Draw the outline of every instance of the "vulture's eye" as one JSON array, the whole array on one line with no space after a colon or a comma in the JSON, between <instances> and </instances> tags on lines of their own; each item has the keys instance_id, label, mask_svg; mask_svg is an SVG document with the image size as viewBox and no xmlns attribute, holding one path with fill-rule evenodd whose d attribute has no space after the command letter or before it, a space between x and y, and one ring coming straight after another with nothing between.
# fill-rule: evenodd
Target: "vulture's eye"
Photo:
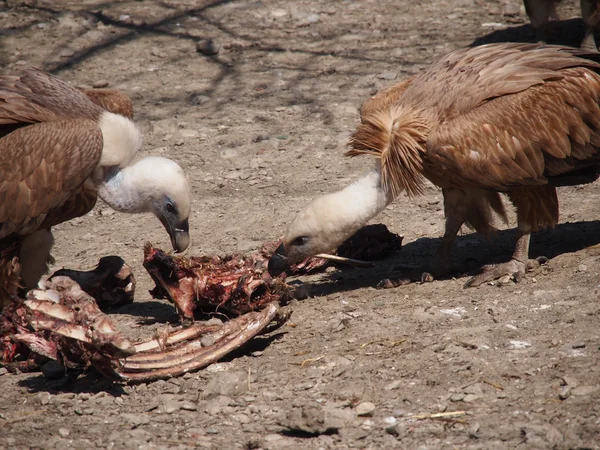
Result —
<instances>
[{"instance_id":1,"label":"vulture's eye","mask_svg":"<svg viewBox=\"0 0 600 450\"><path fill-rule=\"evenodd\" d=\"M293 240L291 243L292 246L303 246L307 244L309 240L310 239L306 236L300 236Z\"/></svg>"},{"instance_id":2,"label":"vulture's eye","mask_svg":"<svg viewBox=\"0 0 600 450\"><path fill-rule=\"evenodd\" d=\"M172 213L176 212L175 211L175 207L171 202L167 202L166 207L167 212Z\"/></svg>"}]
</instances>

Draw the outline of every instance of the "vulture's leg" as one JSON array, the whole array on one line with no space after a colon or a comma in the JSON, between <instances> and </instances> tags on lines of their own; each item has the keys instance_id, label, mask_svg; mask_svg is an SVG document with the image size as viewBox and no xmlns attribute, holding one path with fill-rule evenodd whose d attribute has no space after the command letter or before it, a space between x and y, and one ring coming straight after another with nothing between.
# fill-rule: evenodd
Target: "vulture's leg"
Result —
<instances>
[{"instance_id":1,"label":"vulture's leg","mask_svg":"<svg viewBox=\"0 0 600 450\"><path fill-rule=\"evenodd\" d=\"M555 0L524 0L524 4L527 14L536 33L536 40L541 43L546 43L547 39L547 24L555 9Z\"/></svg>"},{"instance_id":2,"label":"vulture's leg","mask_svg":"<svg viewBox=\"0 0 600 450\"><path fill-rule=\"evenodd\" d=\"M558 200L555 187L548 185L541 186L518 188L507 193L511 201L517 207L517 241L511 261L500 264L485 266L482 273L472 278L466 283L464 287L472 287L501 278L508 275L517 281L530 271L534 270L547 261L546 257L539 257L535 259L528 259L530 237L531 231L537 231L541 228L554 227L558 221Z\"/></svg>"},{"instance_id":3,"label":"vulture's leg","mask_svg":"<svg viewBox=\"0 0 600 450\"><path fill-rule=\"evenodd\" d=\"M415 281L428 282L445 275L453 270L450 264L450 258L452 247L458 233L463 225L468 219L471 212L473 204L469 201L469 197L467 192L455 189L443 189L445 214L446 218L445 231L442 241L435 253L428 263L423 267L411 270L408 274L394 279L388 278L382 280L378 285L379 288L392 288L408 284Z\"/></svg>"},{"instance_id":4,"label":"vulture's leg","mask_svg":"<svg viewBox=\"0 0 600 450\"><path fill-rule=\"evenodd\" d=\"M600 0L581 0L581 7L582 17L586 25L586 30L584 38L581 44L581 48L587 50L597 52L598 50L594 35L594 32L600 22Z\"/></svg>"},{"instance_id":5,"label":"vulture's leg","mask_svg":"<svg viewBox=\"0 0 600 450\"><path fill-rule=\"evenodd\" d=\"M41 278L48 271L48 264L51 260L50 252L54 242L52 234L49 229L41 229L29 235L23 239L19 253L19 262L21 267L21 271L20 275L23 282L23 287L26 291L36 288Z\"/></svg>"}]
</instances>

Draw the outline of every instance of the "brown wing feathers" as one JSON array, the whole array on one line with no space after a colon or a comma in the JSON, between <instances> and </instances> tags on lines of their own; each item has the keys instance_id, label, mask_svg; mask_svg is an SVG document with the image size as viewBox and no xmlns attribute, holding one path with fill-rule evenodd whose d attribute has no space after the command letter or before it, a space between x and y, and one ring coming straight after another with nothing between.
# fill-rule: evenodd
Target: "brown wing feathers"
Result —
<instances>
[{"instance_id":1,"label":"brown wing feathers","mask_svg":"<svg viewBox=\"0 0 600 450\"><path fill-rule=\"evenodd\" d=\"M40 227L46 228L86 213L93 207L96 197L96 192L86 192L82 184L99 162L102 150L102 135L97 122L103 110L100 106L125 115L133 115L132 103L125 95L112 90L96 90L84 92L74 88L51 75L36 69L29 69L20 76L0 76L0 137L0 191L0 240L13 233L26 234L34 231Z\"/></svg>"},{"instance_id":2,"label":"brown wing feathers","mask_svg":"<svg viewBox=\"0 0 600 450\"><path fill-rule=\"evenodd\" d=\"M0 140L0 236L0 240L12 232L23 234L35 231L45 220L47 216L55 216L54 222L48 226L64 221L62 214L73 216L73 212L62 211L61 207L86 179L99 160L102 146L102 135L95 122L88 119L74 119L76 120L37 124L18 129ZM88 211L82 210L80 215Z\"/></svg>"},{"instance_id":3,"label":"brown wing feathers","mask_svg":"<svg viewBox=\"0 0 600 450\"><path fill-rule=\"evenodd\" d=\"M395 194L405 188L409 194L420 193L423 174L442 187L479 187L504 190L523 185L539 185L547 182L547 176L555 176L597 163L600 123L600 78L596 72L600 67L596 62L577 56L584 55L580 50L530 44L506 44L459 50L433 65L423 73L381 94L388 98L373 98L363 109L362 123L351 138L349 155L368 153L380 157L383 176ZM381 109L374 108L375 100Z\"/></svg>"}]
</instances>

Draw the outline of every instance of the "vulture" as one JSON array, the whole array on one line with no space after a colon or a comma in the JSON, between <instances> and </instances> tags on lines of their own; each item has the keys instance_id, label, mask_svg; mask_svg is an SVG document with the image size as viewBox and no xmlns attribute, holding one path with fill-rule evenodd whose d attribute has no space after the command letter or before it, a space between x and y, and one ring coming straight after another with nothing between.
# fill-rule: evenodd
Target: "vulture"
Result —
<instances>
[{"instance_id":1,"label":"vulture","mask_svg":"<svg viewBox=\"0 0 600 450\"><path fill-rule=\"evenodd\" d=\"M427 179L442 189L446 221L443 239L428 268L434 276L448 272L451 247L462 225L466 223L479 232L488 235L494 232L494 213L507 221L499 193L507 195L517 211L517 240L512 259L504 263L484 267L482 272L466 284L473 286L508 275L520 276L540 262L528 259L530 232L557 225L559 214L556 187L589 183L597 179L600 167L600 63L600 54L573 48L535 44L501 43L461 49L450 53L418 74L380 92L361 107L361 122L350 138L349 156L367 154L377 157L375 167L356 181L340 191L316 198L295 216L280 246L268 261L270 275L277 276L292 264L319 253L332 250L382 210L403 191L412 196L422 193Z\"/></svg>"},{"instance_id":2,"label":"vulture","mask_svg":"<svg viewBox=\"0 0 600 450\"><path fill-rule=\"evenodd\" d=\"M189 246L190 187L181 167L170 159L152 156L133 161L142 143L141 134L132 120L133 108L128 97L115 90L78 90L50 74L37 69L27 69L20 76L0 75L0 306L12 300L20 288L27 290L34 288L46 271L53 242L51 227L90 212L99 197L115 210L130 213L151 212L160 220L170 236L174 251L182 252Z\"/></svg>"},{"instance_id":3,"label":"vulture","mask_svg":"<svg viewBox=\"0 0 600 450\"><path fill-rule=\"evenodd\" d=\"M555 5L562 0L524 0L525 9L533 27L535 28L538 41L542 42L546 42L546 26L550 18L555 12ZM580 47L590 50L597 51L597 46L595 41L594 32L600 22L600 0L580 0L581 14L586 27L584 38Z\"/></svg>"}]
</instances>

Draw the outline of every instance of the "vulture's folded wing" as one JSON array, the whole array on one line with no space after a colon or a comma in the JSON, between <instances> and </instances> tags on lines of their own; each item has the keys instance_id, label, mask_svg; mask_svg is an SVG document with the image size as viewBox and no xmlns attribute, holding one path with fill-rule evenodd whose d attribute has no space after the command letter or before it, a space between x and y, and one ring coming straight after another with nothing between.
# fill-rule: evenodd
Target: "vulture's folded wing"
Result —
<instances>
[{"instance_id":1,"label":"vulture's folded wing","mask_svg":"<svg viewBox=\"0 0 600 450\"><path fill-rule=\"evenodd\" d=\"M587 53L578 49L556 46L542 46L538 44L508 43L503 45L494 44L462 49L447 55L416 76L401 98L402 103L408 104L436 114L436 119L442 121L453 119L474 109L495 98L521 92L548 81L561 79L566 68L587 67L593 70L600 70L600 54Z\"/></svg>"},{"instance_id":2,"label":"vulture's folded wing","mask_svg":"<svg viewBox=\"0 0 600 450\"><path fill-rule=\"evenodd\" d=\"M598 149L600 145L600 75L586 68L577 67L561 70L561 79L548 81L515 94L500 96L465 114L448 121L434 129L428 137L425 166L437 171L433 175L456 187L474 186L500 190L505 190L518 185L537 185L546 183L546 177L559 175L598 163Z\"/></svg>"},{"instance_id":3,"label":"vulture's folded wing","mask_svg":"<svg viewBox=\"0 0 600 450\"><path fill-rule=\"evenodd\" d=\"M44 122L76 118L97 119L103 111L101 107L93 103L86 94L48 73L35 69L27 69L22 76L0 76L0 125Z\"/></svg>"},{"instance_id":4,"label":"vulture's folded wing","mask_svg":"<svg viewBox=\"0 0 600 450\"><path fill-rule=\"evenodd\" d=\"M102 152L103 142L101 131L95 121L87 119L75 119L66 121L40 123L21 128L0 139L0 239L12 233L26 234L33 231L46 221L47 216L54 217L53 222L57 223L85 213L92 207L94 203L72 201L72 196L80 195L84 181L88 178L98 163Z\"/></svg>"}]
</instances>

